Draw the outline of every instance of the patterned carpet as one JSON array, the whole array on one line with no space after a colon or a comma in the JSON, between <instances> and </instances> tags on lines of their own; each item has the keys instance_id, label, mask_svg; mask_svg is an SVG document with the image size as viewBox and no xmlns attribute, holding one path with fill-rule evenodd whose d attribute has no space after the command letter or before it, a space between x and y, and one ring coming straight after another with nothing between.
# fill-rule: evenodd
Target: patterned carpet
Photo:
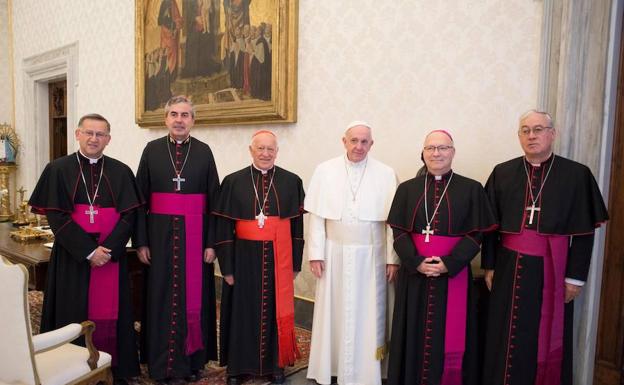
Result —
<instances>
[{"instance_id":1,"label":"patterned carpet","mask_svg":"<svg viewBox=\"0 0 624 385\"><path fill-rule=\"evenodd\" d=\"M311 335L310 331L296 327L296 336L298 344L302 357L296 361L294 366L285 369L286 376L296 373L307 367ZM218 366L216 362L210 362L205 368L202 374L203 378L192 384L207 385L226 385L226 377L225 368ZM28 296L30 309L31 325L33 334L38 334L40 329L41 310L43 299L43 294L39 291L29 291ZM147 369L143 364L141 368L142 376L130 382L134 385L151 385L155 383L149 379L146 373ZM248 380L243 384L271 384L267 379L258 378ZM181 384L186 382L179 381Z\"/></svg>"}]
</instances>

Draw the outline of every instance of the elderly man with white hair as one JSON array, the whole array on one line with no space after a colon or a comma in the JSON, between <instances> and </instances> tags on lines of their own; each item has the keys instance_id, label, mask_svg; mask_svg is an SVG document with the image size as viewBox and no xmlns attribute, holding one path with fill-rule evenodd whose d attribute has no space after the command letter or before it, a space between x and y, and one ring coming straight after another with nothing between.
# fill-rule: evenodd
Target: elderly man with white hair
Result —
<instances>
[{"instance_id":1,"label":"elderly man with white hair","mask_svg":"<svg viewBox=\"0 0 624 385\"><path fill-rule=\"evenodd\" d=\"M225 280L222 290L220 329L221 365L227 365L228 385L234 385L244 382L247 377L268 376L274 384L285 382L283 368L294 363L299 354L295 339L294 322L294 278L300 270L303 250L303 205L304 193L301 179L295 174L275 165L279 149L276 135L272 131L262 130L254 133L249 149L252 160L251 164L225 177L217 206L214 212L217 216L216 247L220 268Z\"/></svg>"},{"instance_id":2,"label":"elderly man with white hair","mask_svg":"<svg viewBox=\"0 0 624 385\"><path fill-rule=\"evenodd\" d=\"M310 357L307 377L321 384L330 384L336 380L331 377L337 377L338 384L381 384L382 372L382 360L385 354L388 337L388 290L397 272L399 260L392 248L392 236L385 223L397 183L395 172L389 167L367 155L373 144L370 124L360 121L350 123L342 139L347 154L322 162L314 172L305 201L305 210L310 213L308 240L308 257L312 273L318 278L317 283Z\"/></svg>"}]
</instances>

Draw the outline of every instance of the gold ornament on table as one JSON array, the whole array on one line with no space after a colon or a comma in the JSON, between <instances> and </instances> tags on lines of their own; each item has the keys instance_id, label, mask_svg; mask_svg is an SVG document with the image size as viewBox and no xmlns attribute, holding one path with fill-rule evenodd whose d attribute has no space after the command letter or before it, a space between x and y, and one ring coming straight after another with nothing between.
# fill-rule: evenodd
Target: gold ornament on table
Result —
<instances>
[{"instance_id":1,"label":"gold ornament on table","mask_svg":"<svg viewBox=\"0 0 624 385\"><path fill-rule=\"evenodd\" d=\"M11 220L13 216L11 209L11 203L9 185L9 178L11 171L15 170L15 165L0 165L0 222L7 221Z\"/></svg>"},{"instance_id":2,"label":"gold ornament on table","mask_svg":"<svg viewBox=\"0 0 624 385\"><path fill-rule=\"evenodd\" d=\"M43 240L47 241L53 238L49 231L46 231L41 229L28 226L23 226L16 230L10 231L10 236L16 240L24 242L36 240L39 241Z\"/></svg>"},{"instance_id":3,"label":"gold ornament on table","mask_svg":"<svg viewBox=\"0 0 624 385\"><path fill-rule=\"evenodd\" d=\"M17 191L20 197L18 201L18 205L13 223L14 226L21 226L28 225L31 221L30 216L28 210L28 201L24 199L24 195L26 191L23 186Z\"/></svg>"}]
</instances>

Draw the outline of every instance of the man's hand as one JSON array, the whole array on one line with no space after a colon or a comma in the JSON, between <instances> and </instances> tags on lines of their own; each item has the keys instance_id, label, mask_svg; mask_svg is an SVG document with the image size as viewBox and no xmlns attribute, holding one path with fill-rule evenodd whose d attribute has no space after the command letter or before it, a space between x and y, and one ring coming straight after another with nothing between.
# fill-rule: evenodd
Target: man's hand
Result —
<instances>
[{"instance_id":1,"label":"man's hand","mask_svg":"<svg viewBox=\"0 0 624 385\"><path fill-rule=\"evenodd\" d=\"M486 269L484 272L484 279L487 287L490 292L492 289L493 280L494 276L494 270L492 269Z\"/></svg>"},{"instance_id":2,"label":"man's hand","mask_svg":"<svg viewBox=\"0 0 624 385\"><path fill-rule=\"evenodd\" d=\"M138 257L141 262L147 265L151 265L151 256L149 247L145 246L141 246L136 250L137 254Z\"/></svg>"},{"instance_id":3,"label":"man's hand","mask_svg":"<svg viewBox=\"0 0 624 385\"><path fill-rule=\"evenodd\" d=\"M310 261L310 267L311 271L317 279L321 279L324 269L324 261L315 260L311 260L313 261Z\"/></svg>"},{"instance_id":4,"label":"man's hand","mask_svg":"<svg viewBox=\"0 0 624 385\"><path fill-rule=\"evenodd\" d=\"M437 277L441 274L449 272L448 271L445 265L440 257L436 256L432 256L424 259L421 263L417 268L418 271L428 277Z\"/></svg>"},{"instance_id":5,"label":"man's hand","mask_svg":"<svg viewBox=\"0 0 624 385\"><path fill-rule=\"evenodd\" d=\"M205 263L213 263L216 257L216 254L213 248L206 248L204 251L204 253L203 258Z\"/></svg>"},{"instance_id":6,"label":"man's hand","mask_svg":"<svg viewBox=\"0 0 624 385\"><path fill-rule=\"evenodd\" d=\"M399 265L393 264L387 264L386 267L386 275L387 281L388 283L392 283L395 279L399 268Z\"/></svg>"},{"instance_id":7,"label":"man's hand","mask_svg":"<svg viewBox=\"0 0 624 385\"><path fill-rule=\"evenodd\" d=\"M107 248L103 246L98 246L95 250L90 260L90 265L93 267L100 267L107 263L111 258L110 252L113 250Z\"/></svg>"},{"instance_id":8,"label":"man's hand","mask_svg":"<svg viewBox=\"0 0 624 385\"><path fill-rule=\"evenodd\" d=\"M233 286L234 284L234 279L233 275L226 275L223 277L225 281L229 286Z\"/></svg>"},{"instance_id":9,"label":"man's hand","mask_svg":"<svg viewBox=\"0 0 624 385\"><path fill-rule=\"evenodd\" d=\"M565 283L565 303L569 303L570 302L580 295L580 294L582 290L582 286L575 285L570 283Z\"/></svg>"}]
</instances>

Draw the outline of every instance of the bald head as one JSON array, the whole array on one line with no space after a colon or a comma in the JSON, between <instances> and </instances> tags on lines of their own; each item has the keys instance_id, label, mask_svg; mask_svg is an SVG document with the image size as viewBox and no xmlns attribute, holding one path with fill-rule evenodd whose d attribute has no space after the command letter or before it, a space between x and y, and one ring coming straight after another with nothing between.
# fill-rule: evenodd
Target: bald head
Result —
<instances>
[{"instance_id":1,"label":"bald head","mask_svg":"<svg viewBox=\"0 0 624 385\"><path fill-rule=\"evenodd\" d=\"M434 130L425 137L423 148L423 159L427 167L428 172L434 175L442 175L450 171L452 166L452 161L455 154L454 144L451 136L447 131L441 130Z\"/></svg>"}]
</instances>

